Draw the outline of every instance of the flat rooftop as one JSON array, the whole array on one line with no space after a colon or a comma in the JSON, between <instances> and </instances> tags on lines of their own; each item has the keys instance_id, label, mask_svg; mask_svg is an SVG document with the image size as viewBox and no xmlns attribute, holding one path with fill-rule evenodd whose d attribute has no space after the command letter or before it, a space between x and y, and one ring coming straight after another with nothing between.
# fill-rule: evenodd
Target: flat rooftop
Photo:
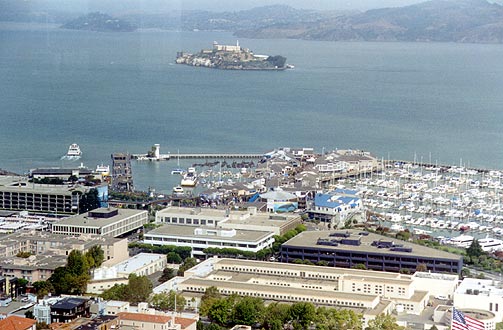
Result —
<instances>
[{"instance_id":1,"label":"flat rooftop","mask_svg":"<svg viewBox=\"0 0 503 330\"><path fill-rule=\"evenodd\" d=\"M323 250L344 251L356 253L371 253L393 255L423 257L427 258L434 257L439 259L460 260L462 256L419 245L407 242L394 238L384 236L373 233L368 233L368 235L360 235L361 230L349 230L345 231L305 231L294 237L283 244L283 247L318 248ZM343 237L331 237L330 234L336 233L347 232L350 234L350 239L359 239L361 244L357 245L338 244L337 246L325 245L321 245L317 244L319 239L332 240L338 240ZM394 251L387 248L379 248L371 244L376 241L394 242L394 244L400 245L404 248L411 248L413 252Z\"/></svg>"},{"instance_id":2,"label":"flat rooftop","mask_svg":"<svg viewBox=\"0 0 503 330\"><path fill-rule=\"evenodd\" d=\"M468 292L472 292L471 294L475 294L474 291L478 289L478 295L492 296L496 296L503 297L503 282L499 281L495 281L488 279L464 278L456 290L456 294L470 294Z\"/></svg>"},{"instance_id":3,"label":"flat rooftop","mask_svg":"<svg viewBox=\"0 0 503 330\"><path fill-rule=\"evenodd\" d=\"M114 266L118 272L125 273L131 273L143 267L161 259L166 260L166 255L162 254L144 253L140 253Z\"/></svg>"},{"instance_id":4,"label":"flat rooftop","mask_svg":"<svg viewBox=\"0 0 503 330\"><path fill-rule=\"evenodd\" d=\"M73 187L75 186L69 187L66 185L56 185L36 184L29 182L27 178L18 176L0 176L0 191L15 192L27 192L31 193L52 194L60 194L71 195L72 191L79 191L83 192L87 189L81 186Z\"/></svg>"},{"instance_id":5,"label":"flat rooftop","mask_svg":"<svg viewBox=\"0 0 503 330\"><path fill-rule=\"evenodd\" d=\"M298 272L302 271L307 272L332 275L341 276L353 276L374 278L378 277L388 280L410 280L412 275L370 270L361 270L348 268L334 267L328 267L308 265L260 261L235 259L221 258L216 261L217 265L237 266L261 268L277 268L283 271Z\"/></svg>"},{"instance_id":6,"label":"flat rooftop","mask_svg":"<svg viewBox=\"0 0 503 330\"><path fill-rule=\"evenodd\" d=\"M196 229L204 229L212 231L223 231L228 232L233 229L226 229L211 227L198 227L183 225L177 225L165 224L145 234L145 237L152 236L165 236L177 238L181 238L213 240L227 241L232 242L236 241L251 242L258 242L273 234L271 231L263 231L245 230L235 229L236 234L233 236L227 236L195 234Z\"/></svg>"},{"instance_id":7,"label":"flat rooftop","mask_svg":"<svg viewBox=\"0 0 503 330\"><path fill-rule=\"evenodd\" d=\"M319 297L334 299L343 299L347 301L364 302L373 302L376 298L377 300L379 295L350 293L337 291L329 292L321 290L305 289L280 286L264 285L251 283L232 281L233 280L222 281L207 279L189 278L182 283L187 287L194 286L215 286L221 290L223 289L240 290L238 289L248 290L256 292L261 292L284 294L285 296L298 295L303 295L312 297L315 293Z\"/></svg>"},{"instance_id":8,"label":"flat rooftop","mask_svg":"<svg viewBox=\"0 0 503 330\"><path fill-rule=\"evenodd\" d=\"M129 217L144 213L146 217L147 211L143 210L123 209L118 209L118 214L114 216L107 218L97 218L89 217L87 212L86 213L65 218L55 223L57 225L67 225L71 226L86 227L101 228L115 223Z\"/></svg>"}]
</instances>

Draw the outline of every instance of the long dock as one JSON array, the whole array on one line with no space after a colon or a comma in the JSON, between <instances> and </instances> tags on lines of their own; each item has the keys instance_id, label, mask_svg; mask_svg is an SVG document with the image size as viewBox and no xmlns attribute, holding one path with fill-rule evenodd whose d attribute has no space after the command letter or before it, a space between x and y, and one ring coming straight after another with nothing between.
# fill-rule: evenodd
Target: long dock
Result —
<instances>
[{"instance_id":1,"label":"long dock","mask_svg":"<svg viewBox=\"0 0 503 330\"><path fill-rule=\"evenodd\" d=\"M187 153L183 154L162 154L157 157L149 157L148 154L133 154L132 158L137 160L160 161L168 160L172 158L187 159L259 159L265 156L262 154L240 153Z\"/></svg>"}]
</instances>

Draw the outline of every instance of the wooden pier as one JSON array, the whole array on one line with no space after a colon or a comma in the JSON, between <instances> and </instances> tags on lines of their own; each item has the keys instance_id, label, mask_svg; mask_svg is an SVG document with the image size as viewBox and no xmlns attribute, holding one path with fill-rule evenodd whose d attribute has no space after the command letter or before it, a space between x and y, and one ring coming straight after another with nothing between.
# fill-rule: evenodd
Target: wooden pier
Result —
<instances>
[{"instance_id":1,"label":"wooden pier","mask_svg":"<svg viewBox=\"0 0 503 330\"><path fill-rule=\"evenodd\" d=\"M239 153L185 153L183 154L162 154L158 157L149 157L148 154L133 154L132 158L136 160L159 161L170 160L171 158L178 159L241 159L260 159L264 157L264 154Z\"/></svg>"}]
</instances>

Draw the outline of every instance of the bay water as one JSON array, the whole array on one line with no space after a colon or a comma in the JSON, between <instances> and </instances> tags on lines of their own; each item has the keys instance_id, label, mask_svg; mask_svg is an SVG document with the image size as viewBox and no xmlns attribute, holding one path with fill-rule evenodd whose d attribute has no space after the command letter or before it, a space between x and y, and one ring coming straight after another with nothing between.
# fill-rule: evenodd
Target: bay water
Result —
<instances>
[{"instance_id":1,"label":"bay water","mask_svg":"<svg viewBox=\"0 0 503 330\"><path fill-rule=\"evenodd\" d=\"M155 143L161 144L161 153L265 152L281 146L314 147L319 151L334 149L365 149L382 158L403 159L497 169L503 168L503 45L431 43L322 42L318 41L240 39L240 45L251 49L257 54L284 55L296 69L278 72L226 71L175 65L176 51L198 51L212 46L213 41L235 44L236 40L229 32L187 32L146 30L130 33L106 33L64 30L51 25L0 23L0 168L21 173L37 167L86 165L92 168L101 163L109 164L112 152L144 153ZM133 170L136 188L144 190L152 186L158 191L169 192L177 181L169 173L177 165L174 160L167 162L133 162ZM71 143L78 143L83 151L82 160L72 163L60 160ZM180 162L186 168L193 160Z\"/></svg>"}]
</instances>

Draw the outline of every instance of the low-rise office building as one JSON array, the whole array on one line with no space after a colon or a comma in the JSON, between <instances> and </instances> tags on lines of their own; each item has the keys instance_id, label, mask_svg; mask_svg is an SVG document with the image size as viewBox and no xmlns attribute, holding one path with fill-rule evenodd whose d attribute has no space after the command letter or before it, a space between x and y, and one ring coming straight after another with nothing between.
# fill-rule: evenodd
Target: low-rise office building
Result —
<instances>
[{"instance_id":1,"label":"low-rise office building","mask_svg":"<svg viewBox=\"0 0 503 330\"><path fill-rule=\"evenodd\" d=\"M366 269L382 271L414 273L420 264L432 272L461 274L463 263L462 256L445 252L372 233L353 230L343 232L321 231L304 231L283 244L281 248L281 261L289 263L298 260L324 264L332 266L352 268L353 267L361 267Z\"/></svg>"},{"instance_id":2,"label":"low-rise office building","mask_svg":"<svg viewBox=\"0 0 503 330\"><path fill-rule=\"evenodd\" d=\"M292 214L273 215L268 213L258 212L256 207L250 207L245 211L237 211L202 208L169 207L156 212L156 222L166 224L196 226L219 227L227 229L257 230L260 231L273 231L275 235L281 235L294 228L301 223L300 215Z\"/></svg>"},{"instance_id":3,"label":"low-rise office building","mask_svg":"<svg viewBox=\"0 0 503 330\"><path fill-rule=\"evenodd\" d=\"M100 208L88 212L84 214L77 215L63 219L52 225L52 232L59 234L72 235L91 234L103 236L117 237L141 228L144 224L148 223L148 212L143 210L106 208Z\"/></svg>"},{"instance_id":4,"label":"low-rise office building","mask_svg":"<svg viewBox=\"0 0 503 330\"><path fill-rule=\"evenodd\" d=\"M51 312L51 323L66 323L70 322L75 319L81 317L90 317L90 301L86 299L72 297L68 297L60 300L50 306Z\"/></svg>"},{"instance_id":5,"label":"low-rise office building","mask_svg":"<svg viewBox=\"0 0 503 330\"><path fill-rule=\"evenodd\" d=\"M32 283L38 281L46 281L53 273L55 269L66 265L67 257L63 255L49 255L33 255L27 258L15 257L6 257L0 258L0 271L2 276L12 278L22 278Z\"/></svg>"},{"instance_id":6,"label":"low-rise office building","mask_svg":"<svg viewBox=\"0 0 503 330\"><path fill-rule=\"evenodd\" d=\"M237 229L227 229L211 227L197 227L182 225L168 225L164 225L144 234L144 243L155 245L171 245L191 247L193 256L205 259L206 255L203 251L207 248L232 248L252 252L257 252L265 248L271 247L274 242L274 232L268 231L241 230Z\"/></svg>"},{"instance_id":7,"label":"low-rise office building","mask_svg":"<svg viewBox=\"0 0 503 330\"><path fill-rule=\"evenodd\" d=\"M498 323L503 320L503 284L501 281L497 281L486 279L464 278L454 294L454 306L459 309L475 309L490 312L495 314Z\"/></svg>"}]
</instances>

